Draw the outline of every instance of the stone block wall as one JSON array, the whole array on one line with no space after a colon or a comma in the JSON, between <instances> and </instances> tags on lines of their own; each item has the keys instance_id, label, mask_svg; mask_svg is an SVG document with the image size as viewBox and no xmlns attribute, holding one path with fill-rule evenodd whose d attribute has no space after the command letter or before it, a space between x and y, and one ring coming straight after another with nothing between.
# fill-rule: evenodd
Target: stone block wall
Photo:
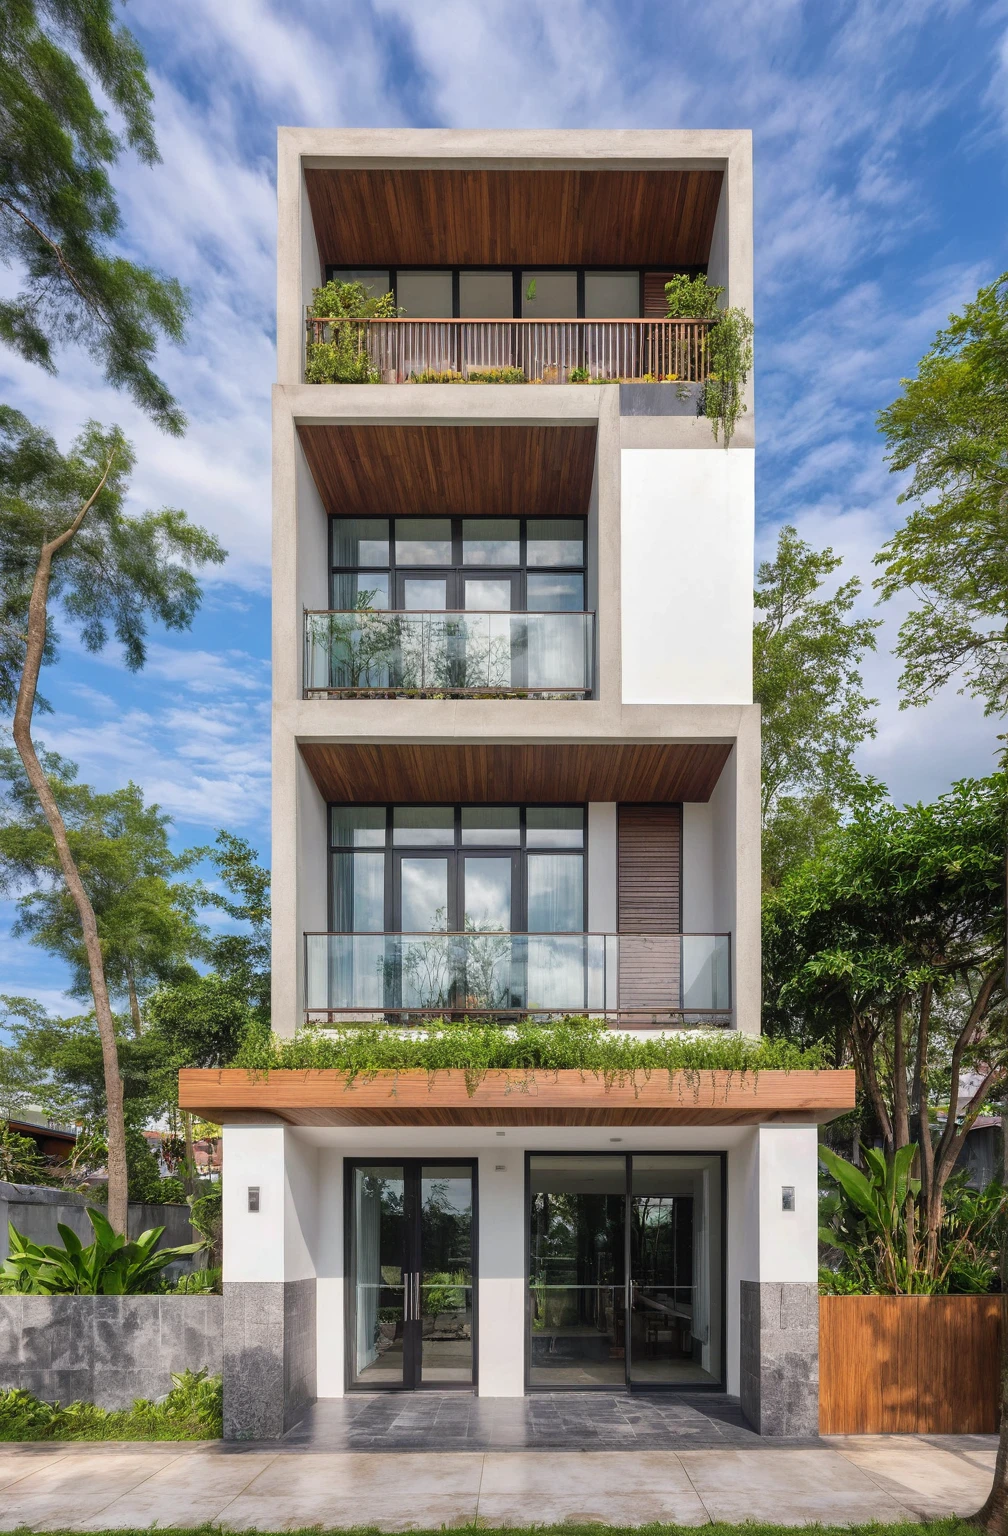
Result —
<instances>
[{"instance_id":1,"label":"stone block wall","mask_svg":"<svg viewBox=\"0 0 1008 1536\"><path fill-rule=\"evenodd\" d=\"M224 1291L224 1439L237 1440L278 1438L299 1419L316 1395L316 1280L312 1278L293 1281L225 1281Z\"/></svg>"},{"instance_id":2,"label":"stone block wall","mask_svg":"<svg viewBox=\"0 0 1008 1536\"><path fill-rule=\"evenodd\" d=\"M204 1368L217 1375L223 1367L223 1299L219 1296L141 1296L0 1296L0 1388L20 1387L47 1401L90 1401L108 1409L128 1408L136 1397L158 1400L172 1388L171 1373Z\"/></svg>"},{"instance_id":3,"label":"stone block wall","mask_svg":"<svg viewBox=\"0 0 1008 1536\"><path fill-rule=\"evenodd\" d=\"M741 1407L747 1419L761 1435L793 1438L818 1436L819 1406L819 1307L817 1282L762 1282L742 1280L740 1297Z\"/></svg>"}]
</instances>

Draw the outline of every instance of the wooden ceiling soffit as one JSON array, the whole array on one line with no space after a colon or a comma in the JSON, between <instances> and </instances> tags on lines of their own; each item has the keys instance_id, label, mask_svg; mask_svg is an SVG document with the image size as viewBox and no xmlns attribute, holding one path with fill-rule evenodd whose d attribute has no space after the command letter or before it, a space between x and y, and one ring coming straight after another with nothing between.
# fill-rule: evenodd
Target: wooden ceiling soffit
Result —
<instances>
[{"instance_id":1,"label":"wooden ceiling soffit","mask_svg":"<svg viewBox=\"0 0 1008 1536\"><path fill-rule=\"evenodd\" d=\"M797 1071L640 1073L617 1082L571 1070L531 1073L490 1071L474 1087L462 1071L380 1073L348 1082L343 1072L275 1070L257 1075L243 1069L185 1070L179 1076L179 1106L215 1123L245 1122L256 1112L299 1126L608 1125L749 1125L783 1120L794 1123L823 1123L855 1107L855 1083L852 1071Z\"/></svg>"},{"instance_id":2,"label":"wooden ceiling soffit","mask_svg":"<svg viewBox=\"0 0 1008 1536\"><path fill-rule=\"evenodd\" d=\"M341 743L301 743L300 750L322 796L329 801L351 803L540 803L611 801L647 803L708 800L731 751L730 744L627 743L539 744L406 744L400 742L375 744Z\"/></svg>"},{"instance_id":3,"label":"wooden ceiling soffit","mask_svg":"<svg viewBox=\"0 0 1008 1536\"><path fill-rule=\"evenodd\" d=\"M596 425L299 425L298 435L326 512L332 516L400 515L469 516L586 516L595 472Z\"/></svg>"},{"instance_id":4,"label":"wooden ceiling soffit","mask_svg":"<svg viewBox=\"0 0 1008 1536\"><path fill-rule=\"evenodd\" d=\"M617 266L674 268L707 264L723 179L722 169L426 169L423 168L307 169L304 174L321 264L352 268L412 266Z\"/></svg>"}]
</instances>

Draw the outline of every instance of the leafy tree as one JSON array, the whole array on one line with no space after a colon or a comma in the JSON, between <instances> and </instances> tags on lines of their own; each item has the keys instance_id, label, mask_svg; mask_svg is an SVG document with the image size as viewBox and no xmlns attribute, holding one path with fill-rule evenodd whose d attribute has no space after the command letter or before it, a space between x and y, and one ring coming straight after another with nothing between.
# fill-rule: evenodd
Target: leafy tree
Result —
<instances>
[{"instance_id":1,"label":"leafy tree","mask_svg":"<svg viewBox=\"0 0 1008 1536\"><path fill-rule=\"evenodd\" d=\"M53 337L83 344L115 387L124 388L163 429L180 434L184 426L183 413L152 365L159 337L181 342L189 303L180 283L115 252L122 221L109 173L126 146L147 166L159 161L151 110L152 94L141 49L127 28L116 22L114 0L5 0L0 14L0 260L20 271L21 291L0 301L0 338L27 359L55 373ZM96 88L122 121L118 133L92 93Z\"/></svg>"},{"instance_id":2,"label":"leafy tree","mask_svg":"<svg viewBox=\"0 0 1008 1536\"><path fill-rule=\"evenodd\" d=\"M112 994L127 1000L135 1034L143 1029L141 1001L155 985L174 978L195 976L191 961L202 949L203 932L195 916L200 887L173 878L191 864L192 856L172 854L168 841L169 818L155 805L147 806L137 785L101 795L77 780L77 766L53 753L42 753L42 761L65 824L69 846L95 913L106 979ZM71 994L85 999L90 995L90 974L77 909L66 886L47 821L15 750L0 747L0 783L9 786L0 803L0 880L20 891L19 916L13 931L68 962L72 972Z\"/></svg>"},{"instance_id":3,"label":"leafy tree","mask_svg":"<svg viewBox=\"0 0 1008 1536\"><path fill-rule=\"evenodd\" d=\"M793 526L781 528L775 558L759 565L754 600L758 615L754 628L754 696L762 706L762 798L764 883L771 889L776 887L789 867L814 851L823 833L835 829L844 810L873 793L854 769L854 752L876 729L872 711L878 701L864 696L860 667L865 652L874 650L877 621L850 616L862 587L856 576L839 586L832 597L821 596L822 583L843 563L830 547L818 552L799 538Z\"/></svg>"},{"instance_id":4,"label":"leafy tree","mask_svg":"<svg viewBox=\"0 0 1008 1536\"><path fill-rule=\"evenodd\" d=\"M896 651L902 661L902 707L924 704L953 679L960 678L962 690L983 701L987 715L1008 715L1008 271L940 330L913 378L902 380L902 395L878 415L891 470L912 477L899 500L912 506L904 523L875 558L884 571L875 583L885 599L910 591L917 602L901 626Z\"/></svg>"},{"instance_id":5,"label":"leafy tree","mask_svg":"<svg viewBox=\"0 0 1008 1536\"><path fill-rule=\"evenodd\" d=\"M152 616L174 630L189 627L201 593L192 568L225 558L218 541L172 508L130 517L123 510L133 452L117 428L107 432L92 422L64 456L51 437L8 408L0 408L0 612L6 644L0 657L0 703L16 691L13 731L15 745L54 839L59 866L80 920L97 1023L103 1046L108 1126L109 1217L117 1231L125 1231L127 1198L124 1128L116 1033L95 912L74 858L57 798L32 740L32 721L42 663L54 659L55 640L49 625L49 604L59 602L64 614L77 625L86 650L102 650L111 629L122 644L127 665L134 671L144 664L147 622Z\"/></svg>"},{"instance_id":6,"label":"leafy tree","mask_svg":"<svg viewBox=\"0 0 1008 1536\"><path fill-rule=\"evenodd\" d=\"M878 1126L889 1163L913 1142L919 1146L920 1232L907 1220L918 1266L929 1278L935 1275L945 1189L968 1132L982 1108L1008 1080L1004 960L1005 908L1001 856L1008 783L1001 773L987 780L964 780L932 805L859 807L816 857L792 873L765 903L764 958L770 1003L767 1022L772 1031L829 1042L838 1063L852 1059ZM934 1078L946 1034L951 1040L946 1082L950 1111L936 1141L931 1127L938 1100ZM980 1079L960 1117L956 1113L964 1071L977 1070ZM935 1051L935 1018L943 1015L943 1025Z\"/></svg>"},{"instance_id":7,"label":"leafy tree","mask_svg":"<svg viewBox=\"0 0 1008 1536\"><path fill-rule=\"evenodd\" d=\"M20 999L7 998L6 1024L19 1068L33 1084L32 1098L46 1114L58 1121L80 1123L88 1134L97 1133L103 1141L107 1117L103 1045L93 1014L65 1017L50 1015L36 1005L24 1008ZM134 1036L127 1016L115 1016L120 1081L126 1125L140 1130L164 1105L157 1041L147 1032L138 1039Z\"/></svg>"}]
</instances>

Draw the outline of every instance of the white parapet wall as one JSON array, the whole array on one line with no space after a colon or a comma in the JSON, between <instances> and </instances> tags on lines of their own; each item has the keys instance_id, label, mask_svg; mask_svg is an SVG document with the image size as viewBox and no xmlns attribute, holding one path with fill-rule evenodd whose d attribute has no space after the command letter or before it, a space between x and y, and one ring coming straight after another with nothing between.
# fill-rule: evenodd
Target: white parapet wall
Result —
<instances>
[{"instance_id":1,"label":"white parapet wall","mask_svg":"<svg viewBox=\"0 0 1008 1536\"><path fill-rule=\"evenodd\" d=\"M754 450L705 448L634 448L621 451L621 570L622 698L626 704L750 704L752 700L752 580L754 549Z\"/></svg>"}]
</instances>

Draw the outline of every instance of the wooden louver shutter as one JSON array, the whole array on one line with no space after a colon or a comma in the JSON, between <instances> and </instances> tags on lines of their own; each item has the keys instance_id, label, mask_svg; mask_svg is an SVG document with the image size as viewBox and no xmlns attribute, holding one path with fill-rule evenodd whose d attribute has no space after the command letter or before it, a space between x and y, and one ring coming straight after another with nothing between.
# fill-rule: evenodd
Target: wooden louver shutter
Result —
<instances>
[{"instance_id":1,"label":"wooden louver shutter","mask_svg":"<svg viewBox=\"0 0 1008 1536\"><path fill-rule=\"evenodd\" d=\"M643 283L643 318L648 319L664 319L667 312L667 304L665 286L675 274L671 272L649 272L645 271Z\"/></svg>"},{"instance_id":2,"label":"wooden louver shutter","mask_svg":"<svg viewBox=\"0 0 1008 1536\"><path fill-rule=\"evenodd\" d=\"M621 935L619 953L619 1009L646 1012L673 1010L679 1003L680 968L679 935L681 924L681 874L682 808L679 804L649 805L619 805L618 810L618 928ZM665 935L667 939L636 939L632 936Z\"/></svg>"}]
</instances>

